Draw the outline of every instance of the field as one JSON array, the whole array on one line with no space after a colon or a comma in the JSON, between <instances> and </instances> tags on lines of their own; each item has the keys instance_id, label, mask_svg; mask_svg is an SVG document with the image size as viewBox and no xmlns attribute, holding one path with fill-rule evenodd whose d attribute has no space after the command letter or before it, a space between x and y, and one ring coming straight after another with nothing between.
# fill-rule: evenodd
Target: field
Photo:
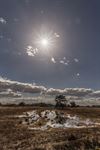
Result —
<instances>
[{"instance_id":1,"label":"field","mask_svg":"<svg viewBox=\"0 0 100 150\"><path fill-rule=\"evenodd\" d=\"M54 111L54 108L38 107L26 106L20 107L22 106L15 106L9 107L1 106L0 109L0 150L100 150L100 127L99 125L94 127L80 128L54 128L50 128L44 131L40 130L31 130L24 125L20 123L20 120L18 116L23 114L23 112L26 112L34 110L41 111L49 109L53 109ZM82 118L89 118L99 124L100 122L100 108L84 107L79 107L75 108L67 108L63 110L56 110L58 111L68 113L68 114L80 116Z\"/></svg>"}]
</instances>

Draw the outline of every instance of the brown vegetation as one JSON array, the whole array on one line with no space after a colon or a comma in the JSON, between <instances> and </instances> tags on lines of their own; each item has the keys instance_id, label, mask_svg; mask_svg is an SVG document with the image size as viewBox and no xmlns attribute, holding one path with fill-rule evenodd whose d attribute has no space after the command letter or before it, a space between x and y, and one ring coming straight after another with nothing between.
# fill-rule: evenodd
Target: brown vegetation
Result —
<instances>
[{"instance_id":1,"label":"brown vegetation","mask_svg":"<svg viewBox=\"0 0 100 150\"><path fill-rule=\"evenodd\" d=\"M38 109L38 111L41 109L47 109L45 108L30 107L24 106L26 107L0 107L0 150L99 150L100 146L100 128L98 127L94 128L72 129L51 129L44 131L38 131L30 130L24 126L21 125L19 121L19 118L14 116L15 114L16 116L21 114L24 112L35 109ZM85 108L79 107L77 108L69 108L65 110L58 110L61 111L66 111L66 113L75 114L79 115L85 118L90 118L95 119L99 121L100 113L100 109L98 108Z\"/></svg>"}]
</instances>

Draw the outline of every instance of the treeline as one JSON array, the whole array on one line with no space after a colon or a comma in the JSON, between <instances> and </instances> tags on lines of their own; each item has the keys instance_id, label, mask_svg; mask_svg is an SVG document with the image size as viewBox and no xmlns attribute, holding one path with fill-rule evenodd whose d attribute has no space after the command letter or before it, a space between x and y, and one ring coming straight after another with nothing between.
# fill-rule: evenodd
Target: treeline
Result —
<instances>
[{"instance_id":1,"label":"treeline","mask_svg":"<svg viewBox=\"0 0 100 150\"><path fill-rule=\"evenodd\" d=\"M17 104L11 104L7 103L9 104L4 104L0 103L0 106L3 107L47 107L52 108L65 109L69 107L69 108L78 107L98 107L99 109L100 105L94 105L88 106L90 105L85 106L75 105L77 104L73 101L74 102L69 102L71 103L65 106L59 105L61 106L50 104L42 103L28 104L27 104L23 102L21 102Z\"/></svg>"},{"instance_id":2,"label":"treeline","mask_svg":"<svg viewBox=\"0 0 100 150\"><path fill-rule=\"evenodd\" d=\"M89 106L90 105L86 106L81 106L76 104L75 101L71 101L69 102L66 98L66 96L62 95L57 95L54 100L55 101L55 105L51 104L42 103L38 103L32 104L34 103L30 104L26 104L25 102L21 102L17 104L4 104L0 103L0 106L33 106L38 107L36 106L41 107L51 107L61 109L63 109L67 107L100 107L100 105L96 106L98 105L95 105Z\"/></svg>"}]
</instances>

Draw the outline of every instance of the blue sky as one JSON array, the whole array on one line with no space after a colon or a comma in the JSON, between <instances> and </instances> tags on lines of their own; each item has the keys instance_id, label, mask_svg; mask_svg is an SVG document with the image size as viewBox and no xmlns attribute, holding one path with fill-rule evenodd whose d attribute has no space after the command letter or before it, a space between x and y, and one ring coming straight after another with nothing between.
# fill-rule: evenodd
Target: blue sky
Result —
<instances>
[{"instance_id":1,"label":"blue sky","mask_svg":"<svg viewBox=\"0 0 100 150\"><path fill-rule=\"evenodd\" d=\"M98 0L36 0L0 0L0 76L5 77L9 79L18 81L23 82L35 83L41 85L43 85L49 88L51 87L55 88L80 87L98 89L100 88L100 70L99 68L100 60L100 1ZM44 35L48 35L51 40L47 50L39 45L35 40L40 40L39 37L44 38Z\"/></svg>"}]
</instances>

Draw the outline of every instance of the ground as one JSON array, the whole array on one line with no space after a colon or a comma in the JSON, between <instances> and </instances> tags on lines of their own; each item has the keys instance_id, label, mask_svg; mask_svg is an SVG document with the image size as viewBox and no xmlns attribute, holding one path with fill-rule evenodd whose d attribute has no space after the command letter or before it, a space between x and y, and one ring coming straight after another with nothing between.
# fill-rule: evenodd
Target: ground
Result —
<instances>
[{"instance_id":1,"label":"ground","mask_svg":"<svg viewBox=\"0 0 100 150\"><path fill-rule=\"evenodd\" d=\"M100 126L96 127L86 128L76 129L78 128L62 129L63 128L55 129L51 128L47 130L43 131L39 130L31 130L26 127L28 126L21 125L20 120L17 116L22 115L24 111L25 112L33 110L41 111L49 109L53 109L54 111L54 108L38 107L27 106L21 107L15 106L11 107L7 107L1 106L0 109L0 150L100 150ZM76 115L81 117L84 118L89 118L96 121L100 124L100 108L80 107L76 107L78 108L67 108L63 110L57 110L60 111L65 112L72 115Z\"/></svg>"}]
</instances>

